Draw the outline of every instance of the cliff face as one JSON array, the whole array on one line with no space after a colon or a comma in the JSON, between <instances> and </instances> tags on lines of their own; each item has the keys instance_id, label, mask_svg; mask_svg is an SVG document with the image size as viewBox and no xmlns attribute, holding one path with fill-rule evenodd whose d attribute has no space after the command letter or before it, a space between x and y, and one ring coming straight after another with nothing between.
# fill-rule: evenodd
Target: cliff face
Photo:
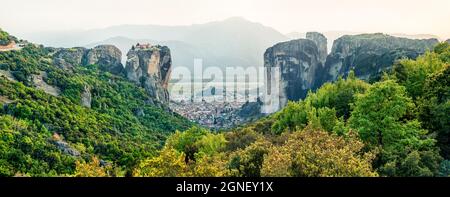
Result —
<instances>
[{"instance_id":1,"label":"cliff face","mask_svg":"<svg viewBox=\"0 0 450 197\"><path fill-rule=\"evenodd\" d=\"M84 86L84 90L81 95L81 105L86 107L91 108L92 102L92 94L90 88L88 86Z\"/></svg>"},{"instance_id":2,"label":"cliff face","mask_svg":"<svg viewBox=\"0 0 450 197\"><path fill-rule=\"evenodd\" d=\"M53 63L63 69L68 70L77 65L82 65L83 59L85 56L88 49L81 47L72 47L74 48L62 49L57 49L57 51L53 56Z\"/></svg>"},{"instance_id":3,"label":"cliff face","mask_svg":"<svg viewBox=\"0 0 450 197\"><path fill-rule=\"evenodd\" d=\"M121 51L116 47L112 45L100 45L91 49L87 49L82 47L77 47L65 49L57 49L57 52L53 56L53 60L54 64L64 69L69 70L77 65L85 66L83 65L97 64L102 70L110 72L119 75L124 73L124 68L121 62Z\"/></svg>"},{"instance_id":4,"label":"cliff face","mask_svg":"<svg viewBox=\"0 0 450 197\"><path fill-rule=\"evenodd\" d=\"M135 82L145 89L156 101L163 103L169 103L168 84L172 67L172 62L171 58L170 49L165 46L149 46L145 48L141 48L137 47L130 50L127 54L126 75L128 79Z\"/></svg>"},{"instance_id":5,"label":"cliff face","mask_svg":"<svg viewBox=\"0 0 450 197\"><path fill-rule=\"evenodd\" d=\"M308 39L294 40L277 44L272 47L267 49L264 58L264 65L266 68L266 94L264 100L264 108L265 113L271 113L276 111L285 105L288 100L295 100L303 99L309 90L314 90L326 82L336 80L340 75L345 76L353 69L357 77L367 80L378 77L384 71L390 68L396 60L403 58L415 58L420 55L433 48L439 41L435 39L427 39L417 40L395 37L383 34L365 34L350 36L343 36L335 41L330 54L326 56L326 38L320 33L311 32L306 34ZM279 92L274 92L279 95L269 95L279 86ZM275 73L279 67L280 74Z\"/></svg>"},{"instance_id":6,"label":"cliff face","mask_svg":"<svg viewBox=\"0 0 450 197\"><path fill-rule=\"evenodd\" d=\"M352 68L354 70L357 77L367 80L378 75L383 71L389 69L396 60L403 58L415 58L427 50L431 50L439 41L435 39L426 39L418 40L395 37L379 33L377 34L365 34L350 36L344 36L336 40L333 44L332 50L326 61L325 66L324 81L335 81L339 75L346 76Z\"/></svg>"},{"instance_id":7,"label":"cliff face","mask_svg":"<svg viewBox=\"0 0 450 197\"><path fill-rule=\"evenodd\" d=\"M319 54L319 59L323 65L324 65L328 54L327 47L327 39L323 34L316 32L307 32L306 35L306 39L308 39L314 41L314 42L318 48Z\"/></svg>"},{"instance_id":8,"label":"cliff face","mask_svg":"<svg viewBox=\"0 0 450 197\"><path fill-rule=\"evenodd\" d=\"M264 65L266 68L266 94L271 96L271 100L276 101L279 97L279 103L268 104L275 108L270 111L276 110L276 108L284 106L287 102L287 100L298 100L305 97L309 89L313 89L315 86L315 77L321 69L322 65L320 59L320 54L317 45L312 40L304 39L300 39L279 43L272 47L267 49L264 55ZM272 84L273 80L279 82L279 84ZM272 96L278 97L273 99Z\"/></svg>"},{"instance_id":9,"label":"cliff face","mask_svg":"<svg viewBox=\"0 0 450 197\"><path fill-rule=\"evenodd\" d=\"M121 63L121 51L116 47L112 45L100 45L90 49L80 47L55 49L53 60L54 64L63 69L71 71L74 66L80 65L82 66L94 64L98 65L100 69L118 75L126 76L129 80L144 88L153 99L149 102L154 103L169 103L169 96L167 88L170 77L172 62L169 48L164 46L154 46L146 45L133 47L127 54L127 61L125 69ZM82 97L83 106L90 107L90 92L86 87Z\"/></svg>"},{"instance_id":10,"label":"cliff face","mask_svg":"<svg viewBox=\"0 0 450 197\"><path fill-rule=\"evenodd\" d=\"M100 69L110 72L114 74L120 74L124 73L124 68L121 62L122 53L121 52L118 48L112 45L100 45L90 49L86 54L84 65L96 64L100 66Z\"/></svg>"}]
</instances>

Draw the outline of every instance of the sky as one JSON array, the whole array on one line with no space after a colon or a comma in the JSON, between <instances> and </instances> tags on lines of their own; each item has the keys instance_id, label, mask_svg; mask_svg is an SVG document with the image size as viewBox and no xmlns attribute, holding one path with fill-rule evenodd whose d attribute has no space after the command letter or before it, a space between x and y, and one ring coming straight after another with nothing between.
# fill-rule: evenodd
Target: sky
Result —
<instances>
[{"instance_id":1,"label":"sky","mask_svg":"<svg viewBox=\"0 0 450 197\"><path fill-rule=\"evenodd\" d=\"M12 33L20 33L40 32L60 30L85 30L125 24L187 25L198 24L225 19L230 17L239 16L274 28L282 33L314 31L341 31L419 34L433 34L445 39L450 38L450 0L0 0L0 28Z\"/></svg>"}]
</instances>

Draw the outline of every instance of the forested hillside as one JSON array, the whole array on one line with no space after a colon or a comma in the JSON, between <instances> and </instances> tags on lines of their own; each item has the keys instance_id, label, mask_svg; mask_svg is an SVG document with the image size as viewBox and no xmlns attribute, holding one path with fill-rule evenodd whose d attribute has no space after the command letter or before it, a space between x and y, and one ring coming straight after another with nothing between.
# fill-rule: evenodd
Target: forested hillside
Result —
<instances>
[{"instance_id":1,"label":"forested hillside","mask_svg":"<svg viewBox=\"0 0 450 197\"><path fill-rule=\"evenodd\" d=\"M71 176L78 172L77 168L86 162L97 161L100 166L110 169L108 175L124 175L130 173L137 161L154 155L164 142L167 135L177 130L183 130L189 128L192 124L186 119L165 109L159 108L148 102L150 98L143 88L138 87L124 78L101 70L96 65L82 66L76 66L71 72L52 65L50 56L54 49L29 44L22 49L14 51L0 52L0 71L10 74L9 78L2 75L0 79L0 176ZM56 96L47 93L37 87L36 76L42 76L44 82L58 91ZM85 87L89 87L92 99L90 108L82 105L81 99L85 91Z\"/></svg>"}]
</instances>

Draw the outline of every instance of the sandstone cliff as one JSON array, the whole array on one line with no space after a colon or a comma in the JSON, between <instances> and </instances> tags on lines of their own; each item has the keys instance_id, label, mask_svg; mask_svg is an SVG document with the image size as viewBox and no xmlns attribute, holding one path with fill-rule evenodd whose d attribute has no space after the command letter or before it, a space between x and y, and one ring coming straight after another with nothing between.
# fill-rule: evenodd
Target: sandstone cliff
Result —
<instances>
[{"instance_id":1,"label":"sandstone cliff","mask_svg":"<svg viewBox=\"0 0 450 197\"><path fill-rule=\"evenodd\" d=\"M91 89L87 86L85 84L84 89L81 95L81 105L86 107L91 108L92 102L92 96Z\"/></svg>"},{"instance_id":2,"label":"sandstone cliff","mask_svg":"<svg viewBox=\"0 0 450 197\"><path fill-rule=\"evenodd\" d=\"M267 49L264 58L264 65L266 68L265 84L266 88L263 109L265 113L271 113L277 111L287 103L287 100L295 100L303 99L309 90L314 90L326 82L335 80L340 76L346 76L352 68L358 78L370 80L380 76L382 72L388 70L396 60L403 58L415 58L428 50L432 50L434 46L438 43L438 39L424 39L418 40L395 37L379 33L375 34L365 34L350 36L344 36L334 41L330 55L326 55L326 39L322 34L312 32L307 34L307 39L302 39L279 43L272 47ZM271 94L274 90L278 90L277 95ZM275 72L279 68L279 74Z\"/></svg>"},{"instance_id":3,"label":"sandstone cliff","mask_svg":"<svg viewBox=\"0 0 450 197\"><path fill-rule=\"evenodd\" d=\"M323 65L324 65L328 54L327 47L327 39L323 34L316 32L307 32L306 35L306 39L313 40L318 48L319 54L319 59Z\"/></svg>"},{"instance_id":4,"label":"sandstone cliff","mask_svg":"<svg viewBox=\"0 0 450 197\"><path fill-rule=\"evenodd\" d=\"M327 58L325 65L324 81L335 81L339 75L345 76L353 69L357 77L368 80L373 77L390 68L395 61L402 58L415 58L427 50L431 50L439 41L436 39L421 39L421 40L402 38L391 36L384 34L379 33L375 34L365 34L350 36L344 36L336 40L333 45L331 52Z\"/></svg>"},{"instance_id":5,"label":"sandstone cliff","mask_svg":"<svg viewBox=\"0 0 450 197\"><path fill-rule=\"evenodd\" d=\"M85 58L83 63L84 65L95 64L99 65L100 69L110 72L114 74L120 74L124 73L124 67L121 62L122 54L120 50L116 47L112 45L100 45L88 50L88 51Z\"/></svg>"},{"instance_id":6,"label":"sandstone cliff","mask_svg":"<svg viewBox=\"0 0 450 197\"><path fill-rule=\"evenodd\" d=\"M127 53L126 74L128 79L135 82L142 87L158 102L163 103L169 103L168 84L172 67L172 61L169 47L156 45L156 46L145 45L145 47L140 47L134 47Z\"/></svg>"},{"instance_id":7,"label":"sandstone cliff","mask_svg":"<svg viewBox=\"0 0 450 197\"><path fill-rule=\"evenodd\" d=\"M75 66L79 65L84 66L84 65L97 64L102 70L110 72L114 74L120 75L124 73L124 68L121 62L121 51L116 47L112 45L100 45L91 49L87 49L82 47L77 47L65 49L57 49L56 53L53 56L53 60L54 64L64 69L69 70Z\"/></svg>"},{"instance_id":8,"label":"sandstone cliff","mask_svg":"<svg viewBox=\"0 0 450 197\"><path fill-rule=\"evenodd\" d=\"M72 48L67 48L57 49L57 51L53 56L53 63L63 69L69 70L70 69L75 66L79 65L83 65L82 63L88 49L81 47L74 47Z\"/></svg>"},{"instance_id":9,"label":"sandstone cliff","mask_svg":"<svg viewBox=\"0 0 450 197\"><path fill-rule=\"evenodd\" d=\"M317 45L312 40L304 39L297 39L299 40L294 40L277 44L267 49L264 55L264 65L267 71L266 82L266 94L279 98L279 106L272 104L276 108L284 106L287 102L287 100L298 100L305 97L309 89L313 89L316 85L315 82L316 76L322 67L319 51ZM271 82L278 81L278 85Z\"/></svg>"}]
</instances>

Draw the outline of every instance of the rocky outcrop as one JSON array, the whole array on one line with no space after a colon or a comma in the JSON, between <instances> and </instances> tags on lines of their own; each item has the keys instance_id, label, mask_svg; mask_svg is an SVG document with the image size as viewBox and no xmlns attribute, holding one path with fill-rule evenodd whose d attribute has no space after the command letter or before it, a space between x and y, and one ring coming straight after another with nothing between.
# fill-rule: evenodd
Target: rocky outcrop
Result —
<instances>
[{"instance_id":1,"label":"rocky outcrop","mask_svg":"<svg viewBox=\"0 0 450 197\"><path fill-rule=\"evenodd\" d=\"M63 140L62 140L59 134L55 133L54 133L52 137L53 139L51 140L56 147L61 151L66 154L76 157L81 156L81 153L76 149L69 145L70 144Z\"/></svg>"},{"instance_id":2,"label":"rocky outcrop","mask_svg":"<svg viewBox=\"0 0 450 197\"><path fill-rule=\"evenodd\" d=\"M61 92L59 88L56 86L52 86L46 83L43 79L47 77L47 73L43 71L40 71L39 74L33 75L33 85L38 89L42 90L48 94L55 96L59 96Z\"/></svg>"},{"instance_id":3,"label":"rocky outcrop","mask_svg":"<svg viewBox=\"0 0 450 197\"><path fill-rule=\"evenodd\" d=\"M266 69L266 93L265 102L270 101L270 103L265 103L266 107L269 105L269 113L277 110L286 104L288 100L298 100L305 97L308 91L316 86L315 82L316 76L322 68L319 51L317 45L312 40L304 39L299 39L277 44L267 49L264 55L264 66ZM280 84L273 84L274 81Z\"/></svg>"},{"instance_id":4,"label":"rocky outcrop","mask_svg":"<svg viewBox=\"0 0 450 197\"><path fill-rule=\"evenodd\" d=\"M278 110L286 104L288 100L298 100L304 98L309 90L314 90L326 82L335 80L340 76L346 76L353 69L358 78L369 80L379 77L383 71L389 70L396 60L403 58L411 58L413 59L431 49L440 42L436 39L424 39L418 40L395 37L379 33L375 34L365 34L350 36L344 36L334 41L331 52L326 58L325 62L323 58L326 53L326 39L320 33L307 33L307 39L294 40L280 43L266 50L264 57L264 65L266 69L265 83L266 89L263 100L262 113L272 113Z\"/></svg>"},{"instance_id":5,"label":"rocky outcrop","mask_svg":"<svg viewBox=\"0 0 450 197\"><path fill-rule=\"evenodd\" d=\"M62 49L58 49L56 53L53 56L53 63L63 69L68 70L69 70L75 66L79 65L83 65L82 63L85 56L86 56L87 50L86 48L80 47L72 47L74 48Z\"/></svg>"},{"instance_id":6,"label":"rocky outcrop","mask_svg":"<svg viewBox=\"0 0 450 197\"><path fill-rule=\"evenodd\" d=\"M12 81L17 82L17 81L13 75L12 75L11 71L5 70L0 69L0 77L4 77L9 80Z\"/></svg>"},{"instance_id":7,"label":"rocky outcrop","mask_svg":"<svg viewBox=\"0 0 450 197\"><path fill-rule=\"evenodd\" d=\"M56 147L66 154L70 154L69 155L77 157L81 155L79 151L71 147L67 142L61 141L55 141L54 143Z\"/></svg>"},{"instance_id":8,"label":"rocky outcrop","mask_svg":"<svg viewBox=\"0 0 450 197\"><path fill-rule=\"evenodd\" d=\"M100 69L115 74L120 75L124 73L124 68L121 62L121 51L116 47L112 45L100 45L91 49L87 49L82 47L77 47L65 49L58 49L53 56L53 60L54 64L65 70L69 70L78 65L82 66L94 64L98 65Z\"/></svg>"},{"instance_id":9,"label":"rocky outcrop","mask_svg":"<svg viewBox=\"0 0 450 197\"><path fill-rule=\"evenodd\" d=\"M8 97L0 95L0 111L2 111L2 110L6 112L8 108L8 105L14 102L14 101L9 99Z\"/></svg>"},{"instance_id":10,"label":"rocky outcrop","mask_svg":"<svg viewBox=\"0 0 450 197\"><path fill-rule=\"evenodd\" d=\"M450 39L449 39L447 40L445 41L450 44Z\"/></svg>"},{"instance_id":11,"label":"rocky outcrop","mask_svg":"<svg viewBox=\"0 0 450 197\"><path fill-rule=\"evenodd\" d=\"M328 54L327 47L327 39L323 34L316 32L307 32L306 35L306 39L313 40L318 48L319 54L319 59L323 65L324 65Z\"/></svg>"},{"instance_id":12,"label":"rocky outcrop","mask_svg":"<svg viewBox=\"0 0 450 197\"><path fill-rule=\"evenodd\" d=\"M156 46L145 45L145 47L134 47L127 53L126 74L128 79L135 82L146 90L153 99L158 102L167 104L169 101L169 94L167 89L172 67L172 63L170 51L169 47L156 45Z\"/></svg>"},{"instance_id":13,"label":"rocky outcrop","mask_svg":"<svg viewBox=\"0 0 450 197\"><path fill-rule=\"evenodd\" d=\"M91 108L92 98L92 96L90 88L88 86L84 86L84 90L81 95L81 102L82 106L84 106L90 108Z\"/></svg>"},{"instance_id":14,"label":"rocky outcrop","mask_svg":"<svg viewBox=\"0 0 450 197\"><path fill-rule=\"evenodd\" d=\"M332 50L325 64L325 71L323 81L335 81L339 75L346 76L352 68L358 78L369 80L374 77L378 76L381 72L390 68L396 60L403 58L415 58L426 51L432 49L439 41L435 39L423 39L419 40L395 37L384 34L379 33L375 34L365 34L350 36L344 36L336 40L333 45Z\"/></svg>"},{"instance_id":15,"label":"rocky outcrop","mask_svg":"<svg viewBox=\"0 0 450 197\"><path fill-rule=\"evenodd\" d=\"M102 70L115 74L120 74L124 73L124 68L121 62L122 53L121 52L118 48L112 45L100 45L98 46L93 48L89 50L88 51L85 58L85 62L83 62L84 65L97 64Z\"/></svg>"}]
</instances>

